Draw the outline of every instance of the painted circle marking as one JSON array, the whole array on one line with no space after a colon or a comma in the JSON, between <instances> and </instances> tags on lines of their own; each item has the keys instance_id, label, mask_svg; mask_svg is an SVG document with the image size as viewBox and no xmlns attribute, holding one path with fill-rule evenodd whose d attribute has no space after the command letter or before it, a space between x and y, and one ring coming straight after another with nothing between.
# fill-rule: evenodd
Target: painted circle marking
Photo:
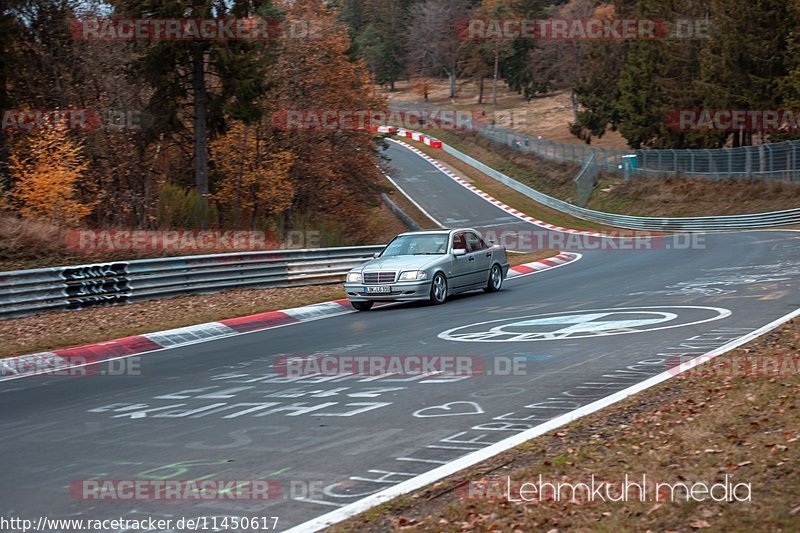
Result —
<instances>
[{"instance_id":1,"label":"painted circle marking","mask_svg":"<svg viewBox=\"0 0 800 533\"><path fill-rule=\"evenodd\" d=\"M527 389L519 387L507 387L501 388L487 389L480 391L473 392L470 396L476 398L481 398L485 399L492 398L513 396L525 393Z\"/></svg>"},{"instance_id":2,"label":"painted circle marking","mask_svg":"<svg viewBox=\"0 0 800 533\"><path fill-rule=\"evenodd\" d=\"M656 331L699 324L723 319L731 315L731 311L723 308L696 306L660 306L654 307L610 308L579 311L567 311L524 316L480 322L454 328L441 332L437 337L446 340L462 342L525 342L555 340L571 340ZM693 317L682 322L680 317L687 314L700 314L701 318Z\"/></svg>"}]
</instances>

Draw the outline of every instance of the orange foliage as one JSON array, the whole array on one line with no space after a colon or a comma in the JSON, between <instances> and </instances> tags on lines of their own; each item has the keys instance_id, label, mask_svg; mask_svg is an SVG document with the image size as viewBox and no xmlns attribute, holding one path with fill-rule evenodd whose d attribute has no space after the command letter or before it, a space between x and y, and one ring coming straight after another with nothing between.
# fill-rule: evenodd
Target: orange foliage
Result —
<instances>
[{"instance_id":1,"label":"orange foliage","mask_svg":"<svg viewBox=\"0 0 800 533\"><path fill-rule=\"evenodd\" d=\"M294 195L294 187L289 176L294 160L293 154L286 150L277 149L258 135L258 128L246 126L240 122L236 122L225 135L211 143L211 159L221 176L214 199L236 215L235 224L250 221L254 226L260 217L283 212L291 206Z\"/></svg>"},{"instance_id":2,"label":"orange foliage","mask_svg":"<svg viewBox=\"0 0 800 533\"><path fill-rule=\"evenodd\" d=\"M433 83L430 78L422 77L414 77L411 81L411 88L413 92L424 99L424 101L428 101L429 95L433 88Z\"/></svg>"},{"instance_id":3,"label":"orange foliage","mask_svg":"<svg viewBox=\"0 0 800 533\"><path fill-rule=\"evenodd\" d=\"M615 18L615 9L613 4L602 4L595 9L594 15L596 18L612 20Z\"/></svg>"},{"instance_id":4,"label":"orange foliage","mask_svg":"<svg viewBox=\"0 0 800 533\"><path fill-rule=\"evenodd\" d=\"M64 225L74 225L91 213L94 204L81 201L78 197L78 188L82 186L84 174L90 165L82 153L83 148L82 144L71 139L67 131L57 128L45 128L32 134L25 148L25 154L13 153L10 157L10 171L15 186L12 192L12 197L19 207L20 215L29 218L37 218Z\"/></svg>"},{"instance_id":5,"label":"orange foliage","mask_svg":"<svg viewBox=\"0 0 800 533\"><path fill-rule=\"evenodd\" d=\"M271 71L275 76L273 87L267 98L268 104L277 112L288 110L331 110L347 112L368 110L378 112L387 110L386 99L371 87L365 62L348 60L351 43L347 28L337 21L336 12L317 0L298 0L286 6L288 24L314 20L314 38L300 39L287 37L279 41L280 53ZM343 125L339 128L325 128L318 131L274 131L275 143L297 155L291 173L295 191L293 209L298 213L313 214L316 221L338 226L347 225L345 232L359 233L370 221L365 220L368 207L380 205L380 195L384 181L375 164L378 159L375 138L371 132Z\"/></svg>"}]
</instances>

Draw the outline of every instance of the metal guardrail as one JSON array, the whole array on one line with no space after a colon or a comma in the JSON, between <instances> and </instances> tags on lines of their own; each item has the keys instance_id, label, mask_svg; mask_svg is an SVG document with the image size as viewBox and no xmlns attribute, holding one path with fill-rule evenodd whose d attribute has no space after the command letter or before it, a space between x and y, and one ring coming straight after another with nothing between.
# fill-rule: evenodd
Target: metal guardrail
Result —
<instances>
[{"instance_id":1,"label":"metal guardrail","mask_svg":"<svg viewBox=\"0 0 800 533\"><path fill-rule=\"evenodd\" d=\"M800 209L738 215L691 217L646 217L623 215L590 210L547 195L517 181L444 143L443 144L444 151L511 188L546 206L581 219L621 228L654 231L706 232L770 227L800 224Z\"/></svg>"},{"instance_id":2,"label":"metal guardrail","mask_svg":"<svg viewBox=\"0 0 800 533\"><path fill-rule=\"evenodd\" d=\"M422 227L398 206L392 201L386 193L381 193L381 197L384 202L395 215L412 231L417 231L422 230Z\"/></svg>"},{"instance_id":3,"label":"metal guardrail","mask_svg":"<svg viewBox=\"0 0 800 533\"><path fill-rule=\"evenodd\" d=\"M0 272L0 319L19 317L55 310L67 310L191 294L207 293L236 288L254 288L285 287L340 282L347 271L370 259L373 253L383 250L383 245L368 246L252 252L162 258L113 262L4 272Z\"/></svg>"}]
</instances>

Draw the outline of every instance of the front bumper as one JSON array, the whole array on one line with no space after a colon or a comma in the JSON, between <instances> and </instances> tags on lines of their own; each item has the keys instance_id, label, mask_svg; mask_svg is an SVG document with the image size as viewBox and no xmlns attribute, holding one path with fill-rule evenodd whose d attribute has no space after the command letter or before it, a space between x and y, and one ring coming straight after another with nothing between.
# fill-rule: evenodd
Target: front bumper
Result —
<instances>
[{"instance_id":1,"label":"front bumper","mask_svg":"<svg viewBox=\"0 0 800 533\"><path fill-rule=\"evenodd\" d=\"M345 283L344 288L349 300L357 302L376 301L411 301L428 300L430 297L432 279L408 282L398 282L390 284L391 292L377 293L367 293L365 288L377 285L365 285L361 283Z\"/></svg>"}]
</instances>

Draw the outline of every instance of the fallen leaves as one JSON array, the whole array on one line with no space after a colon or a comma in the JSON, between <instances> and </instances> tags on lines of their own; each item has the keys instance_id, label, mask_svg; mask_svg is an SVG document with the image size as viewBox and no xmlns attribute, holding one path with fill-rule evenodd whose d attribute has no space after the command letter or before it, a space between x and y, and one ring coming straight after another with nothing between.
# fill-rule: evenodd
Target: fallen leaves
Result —
<instances>
[{"instance_id":1,"label":"fallen leaves","mask_svg":"<svg viewBox=\"0 0 800 533\"><path fill-rule=\"evenodd\" d=\"M687 531L708 529L726 531L753 529L752 524L765 524L772 530L795 531L800 509L795 487L800 486L800 446L800 409L791 409L800 395L800 375L787 375L778 383L770 383L771 376L754 376L738 380L712 375L673 381L624 401L615 408L592 415L537 439L514 451L514 463L509 473L517 481L536 481L540 473L547 482L588 482L593 474L598 479L621 480L626 473L635 478L646 472L648 479L673 485L682 481L690 487L695 483L746 483L752 486L752 502L719 502L707 500L698 505L688 503L682 492L672 501L666 498L620 502L600 501L520 503L504 506L498 501L470 501L470 508L452 497L437 499L434 505L417 508L418 531L438 530L489 531L491 527L504 531L551 531L589 530L600 527L604 530ZM781 344L800 336L800 320L778 329ZM748 346L752 353L775 352L775 347L763 344L760 339ZM439 522L444 517L450 524Z\"/></svg>"}]
</instances>

